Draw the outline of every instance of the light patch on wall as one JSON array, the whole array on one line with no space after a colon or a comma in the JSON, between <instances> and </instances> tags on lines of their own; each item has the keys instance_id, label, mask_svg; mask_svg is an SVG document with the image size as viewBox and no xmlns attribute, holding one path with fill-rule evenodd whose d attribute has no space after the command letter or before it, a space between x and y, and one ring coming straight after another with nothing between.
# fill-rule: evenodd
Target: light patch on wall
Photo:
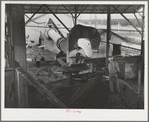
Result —
<instances>
[{"instance_id":1,"label":"light patch on wall","mask_svg":"<svg viewBox=\"0 0 149 122\"><path fill-rule=\"evenodd\" d=\"M137 74L136 75L136 70L138 69L135 68L135 64L133 63L128 64L130 63L126 63L125 66L125 79L128 79L135 78Z\"/></svg>"}]
</instances>

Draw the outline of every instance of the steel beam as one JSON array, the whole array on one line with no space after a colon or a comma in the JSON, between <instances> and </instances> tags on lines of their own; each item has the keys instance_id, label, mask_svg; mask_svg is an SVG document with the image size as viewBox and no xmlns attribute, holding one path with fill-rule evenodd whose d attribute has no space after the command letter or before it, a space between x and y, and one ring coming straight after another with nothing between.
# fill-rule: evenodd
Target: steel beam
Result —
<instances>
[{"instance_id":1,"label":"steel beam","mask_svg":"<svg viewBox=\"0 0 149 122\"><path fill-rule=\"evenodd\" d=\"M42 22L38 23L40 22L36 22L33 20L29 20L37 24L42 24L46 22ZM25 16L28 18L29 18L26 14Z\"/></svg>"},{"instance_id":2,"label":"steel beam","mask_svg":"<svg viewBox=\"0 0 149 122\"><path fill-rule=\"evenodd\" d=\"M56 29L60 35L64 38L64 36L60 31L59 29L52 20L50 17L51 24L52 23L54 27L55 29L56 27Z\"/></svg>"},{"instance_id":3,"label":"steel beam","mask_svg":"<svg viewBox=\"0 0 149 122\"><path fill-rule=\"evenodd\" d=\"M92 14L93 13L96 7L96 5L94 5L92 11L89 13Z\"/></svg>"},{"instance_id":4,"label":"steel beam","mask_svg":"<svg viewBox=\"0 0 149 122\"><path fill-rule=\"evenodd\" d=\"M118 9L120 5L118 5L117 9ZM113 13L115 13L115 8L114 11Z\"/></svg>"},{"instance_id":5,"label":"steel beam","mask_svg":"<svg viewBox=\"0 0 149 122\"><path fill-rule=\"evenodd\" d=\"M129 6L122 12L125 13L127 11L130 6L131 8L131 5L127 5Z\"/></svg>"},{"instance_id":6,"label":"steel beam","mask_svg":"<svg viewBox=\"0 0 149 122\"><path fill-rule=\"evenodd\" d=\"M139 13L137 14L139 14L142 19L144 17Z\"/></svg>"},{"instance_id":7,"label":"steel beam","mask_svg":"<svg viewBox=\"0 0 149 122\"><path fill-rule=\"evenodd\" d=\"M58 20L67 30L69 33L70 31L66 26L55 14L47 5L43 5L46 7L47 7L47 8Z\"/></svg>"},{"instance_id":8,"label":"steel beam","mask_svg":"<svg viewBox=\"0 0 149 122\"><path fill-rule=\"evenodd\" d=\"M116 11L117 9L117 13L118 11L121 15L123 17L134 27L141 35L141 32L131 23L129 19L124 16L118 9L113 6L112 6Z\"/></svg>"},{"instance_id":9,"label":"steel beam","mask_svg":"<svg viewBox=\"0 0 149 122\"><path fill-rule=\"evenodd\" d=\"M107 37L106 50L106 68L108 68L108 64L109 50L109 42L110 38L111 26L111 21L110 23L111 19L110 6L108 6L108 10L107 19Z\"/></svg>"},{"instance_id":10,"label":"steel beam","mask_svg":"<svg viewBox=\"0 0 149 122\"><path fill-rule=\"evenodd\" d=\"M46 15L44 14L33 18L32 17L32 21L36 21L35 20L44 16Z\"/></svg>"},{"instance_id":11,"label":"steel beam","mask_svg":"<svg viewBox=\"0 0 149 122\"><path fill-rule=\"evenodd\" d=\"M75 10L74 23L74 27L77 23L77 9L75 4Z\"/></svg>"},{"instance_id":12,"label":"steel beam","mask_svg":"<svg viewBox=\"0 0 149 122\"><path fill-rule=\"evenodd\" d=\"M136 12L144 5L140 5L142 6L136 7L138 8L134 10L134 13L138 13Z\"/></svg>"},{"instance_id":13,"label":"steel beam","mask_svg":"<svg viewBox=\"0 0 149 122\"><path fill-rule=\"evenodd\" d=\"M42 4L33 15L29 18L25 24L26 25L35 15L43 6Z\"/></svg>"},{"instance_id":14,"label":"steel beam","mask_svg":"<svg viewBox=\"0 0 149 122\"><path fill-rule=\"evenodd\" d=\"M79 13L77 16L78 18L79 16L88 6L87 4Z\"/></svg>"},{"instance_id":15,"label":"steel beam","mask_svg":"<svg viewBox=\"0 0 149 122\"><path fill-rule=\"evenodd\" d=\"M62 6L73 16L71 17L74 17L72 13L67 9L67 6L66 8L63 4Z\"/></svg>"},{"instance_id":16,"label":"steel beam","mask_svg":"<svg viewBox=\"0 0 149 122\"><path fill-rule=\"evenodd\" d=\"M143 29L142 26L139 21L135 13L134 14L134 15L138 23L141 28L142 29Z\"/></svg>"}]
</instances>

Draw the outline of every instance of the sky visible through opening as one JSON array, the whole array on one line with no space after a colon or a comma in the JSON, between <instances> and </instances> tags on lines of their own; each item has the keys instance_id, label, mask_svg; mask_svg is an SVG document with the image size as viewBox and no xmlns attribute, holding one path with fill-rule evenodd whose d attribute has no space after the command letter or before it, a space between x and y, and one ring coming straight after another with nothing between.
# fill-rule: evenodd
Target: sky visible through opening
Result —
<instances>
[{"instance_id":1,"label":"sky visible through opening","mask_svg":"<svg viewBox=\"0 0 149 122\"><path fill-rule=\"evenodd\" d=\"M107 14L82 14L77 18L80 19L107 19ZM111 14L111 19L125 19L119 14ZM135 19L135 18L134 14L123 14L129 19ZM136 14L136 16L139 18L137 19L141 19L140 15Z\"/></svg>"},{"instance_id":2,"label":"sky visible through opening","mask_svg":"<svg viewBox=\"0 0 149 122\"><path fill-rule=\"evenodd\" d=\"M107 14L82 14L77 18L82 19L107 19ZM111 14L111 19L125 19L119 14ZM135 19L135 18L134 14L123 14L129 19ZM139 18L137 19L141 19L141 16L138 14L135 15ZM142 7L139 11L139 12L143 11ZM140 13L141 15L143 14L141 13Z\"/></svg>"}]
</instances>

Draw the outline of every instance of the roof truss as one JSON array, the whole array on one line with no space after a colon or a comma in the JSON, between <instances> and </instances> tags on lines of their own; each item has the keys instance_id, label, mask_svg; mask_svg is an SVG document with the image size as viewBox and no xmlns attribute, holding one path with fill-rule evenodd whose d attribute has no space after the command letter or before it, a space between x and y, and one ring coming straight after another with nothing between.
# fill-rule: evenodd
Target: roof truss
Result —
<instances>
[{"instance_id":1,"label":"roof truss","mask_svg":"<svg viewBox=\"0 0 149 122\"><path fill-rule=\"evenodd\" d=\"M107 14L108 10L107 8L108 8L106 4L105 5L97 4L46 4L46 6L47 6L56 14L75 14L75 12L77 12L77 14L91 14L89 13L96 14ZM142 4L136 5L131 4L125 5L118 4L116 5L111 5L118 9L121 13L126 14L131 13L135 13L139 12L140 8L144 5ZM25 4L24 7L25 13L35 13L41 5L44 5L42 4ZM43 13L47 14L50 13L48 9L45 8L47 7L43 7L36 13ZM118 12L114 10L111 6L110 13L113 14L118 14ZM77 11L75 11L76 9Z\"/></svg>"}]
</instances>

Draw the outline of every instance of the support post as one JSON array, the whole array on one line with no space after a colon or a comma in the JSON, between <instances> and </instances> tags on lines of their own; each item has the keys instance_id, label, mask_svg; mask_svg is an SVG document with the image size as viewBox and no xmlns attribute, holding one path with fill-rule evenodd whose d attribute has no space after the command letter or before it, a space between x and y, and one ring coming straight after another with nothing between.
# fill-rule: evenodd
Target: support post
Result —
<instances>
[{"instance_id":1,"label":"support post","mask_svg":"<svg viewBox=\"0 0 149 122\"><path fill-rule=\"evenodd\" d=\"M106 50L106 68L108 68L108 64L109 50L109 42L110 38L111 26L110 28L111 24L110 21L111 21L110 8L110 6L108 6L108 10L107 19L107 37Z\"/></svg>"},{"instance_id":2,"label":"support post","mask_svg":"<svg viewBox=\"0 0 149 122\"><path fill-rule=\"evenodd\" d=\"M6 5L6 9L7 19L7 26L8 34L6 38L8 43L4 45L9 47L6 48L8 52L8 56L9 68L11 67L12 69L13 65L13 44L11 32L11 22L10 17L11 19L10 15L10 11L9 6L11 5ZM5 51L6 55L7 55L7 54Z\"/></svg>"},{"instance_id":3,"label":"support post","mask_svg":"<svg viewBox=\"0 0 149 122\"><path fill-rule=\"evenodd\" d=\"M9 55L10 57L8 58L12 59L8 61L10 61L10 67L8 68L12 68L12 74L10 75L13 75L12 80L11 78L12 82L11 84L9 81L9 84L7 79L6 78L6 82L5 86L7 83L9 87L12 88L9 92L13 92L11 93L14 94L13 98L11 99L10 95L7 100L6 98L6 104L9 100L9 98L11 102L15 102L14 103L11 107L18 107L18 103L15 101L19 100L17 98L15 86L16 82L14 81L16 81L15 72L15 56L14 47L14 43L12 29L12 25L11 10L11 5L6 5L7 20L8 24L8 40L7 40L9 44L10 49L9 52L10 50L10 55ZM9 106L8 104L7 106ZM12 100L14 101L11 101Z\"/></svg>"},{"instance_id":4,"label":"support post","mask_svg":"<svg viewBox=\"0 0 149 122\"><path fill-rule=\"evenodd\" d=\"M142 23L142 29L141 42L141 69L140 67L141 73L141 78L140 78L141 80L140 83L138 79L138 93L140 93L140 88L141 90L140 86L141 88L141 82L144 83L144 16L145 18L144 13L144 7L143 5L143 10Z\"/></svg>"},{"instance_id":5,"label":"support post","mask_svg":"<svg viewBox=\"0 0 149 122\"><path fill-rule=\"evenodd\" d=\"M75 4L75 13L74 20L75 18L74 27L77 23L77 9Z\"/></svg>"},{"instance_id":6,"label":"support post","mask_svg":"<svg viewBox=\"0 0 149 122\"><path fill-rule=\"evenodd\" d=\"M20 67L26 71L27 66L26 63L26 48L25 44L26 46L25 35L25 30L24 13L24 5L18 4L13 4L9 6L10 12L11 29L11 33L14 46L13 50L14 52L14 62L15 60L14 64L16 61L18 62ZM20 76L19 79L19 84L20 82L19 89L18 87L20 93L20 97L19 102L20 100L20 105L16 106L22 108L28 107L28 95L27 82L24 78ZM17 83L15 82L16 83L15 86L17 90ZM15 74L15 71L14 72Z\"/></svg>"},{"instance_id":7,"label":"support post","mask_svg":"<svg viewBox=\"0 0 149 122\"><path fill-rule=\"evenodd\" d=\"M144 42L144 16L145 18L144 13L144 5L143 7L143 11L142 24L142 29L141 42L141 55L144 55L144 51L143 53L144 49L143 50L144 46L143 44L144 44L143 40Z\"/></svg>"},{"instance_id":8,"label":"support post","mask_svg":"<svg viewBox=\"0 0 149 122\"><path fill-rule=\"evenodd\" d=\"M47 5L43 5L47 7L47 8L58 20L68 31L69 33L70 31L66 26L55 14Z\"/></svg>"}]
</instances>

